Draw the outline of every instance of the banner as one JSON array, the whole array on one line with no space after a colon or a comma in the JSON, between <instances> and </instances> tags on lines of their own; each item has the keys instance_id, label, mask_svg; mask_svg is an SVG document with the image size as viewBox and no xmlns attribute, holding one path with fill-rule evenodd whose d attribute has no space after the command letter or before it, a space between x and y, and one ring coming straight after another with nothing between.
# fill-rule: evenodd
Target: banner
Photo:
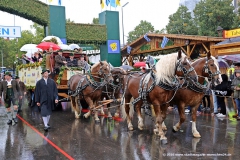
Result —
<instances>
[{"instance_id":1,"label":"banner","mask_svg":"<svg viewBox=\"0 0 240 160\"><path fill-rule=\"evenodd\" d=\"M119 40L109 40L107 41L108 49L108 53L118 53L119 55L120 51L120 45Z\"/></svg>"},{"instance_id":2,"label":"banner","mask_svg":"<svg viewBox=\"0 0 240 160\"><path fill-rule=\"evenodd\" d=\"M18 75L20 79L20 81L25 82L23 83L27 86L36 86L37 81L41 79L42 77L41 73L42 71L41 67L40 66L38 67L33 67L23 68L19 70Z\"/></svg>"},{"instance_id":3,"label":"banner","mask_svg":"<svg viewBox=\"0 0 240 160\"><path fill-rule=\"evenodd\" d=\"M17 38L21 37L21 27L19 26L0 26L0 37L6 37L13 38Z\"/></svg>"}]
</instances>

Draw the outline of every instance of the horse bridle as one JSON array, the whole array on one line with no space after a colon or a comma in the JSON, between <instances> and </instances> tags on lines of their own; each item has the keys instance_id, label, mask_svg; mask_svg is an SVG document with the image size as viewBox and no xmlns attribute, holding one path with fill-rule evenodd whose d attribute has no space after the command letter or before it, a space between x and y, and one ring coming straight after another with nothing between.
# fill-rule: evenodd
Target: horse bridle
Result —
<instances>
[{"instance_id":1,"label":"horse bridle","mask_svg":"<svg viewBox=\"0 0 240 160\"><path fill-rule=\"evenodd\" d=\"M209 68L208 64L210 60L211 60L215 61L212 59L207 59L203 68L203 72L209 74L209 75L208 79L209 77L211 81L212 80L214 76L219 75L217 74L221 74L222 73L218 70L214 73L212 73L212 72Z\"/></svg>"},{"instance_id":2,"label":"horse bridle","mask_svg":"<svg viewBox=\"0 0 240 160\"><path fill-rule=\"evenodd\" d=\"M183 65L181 61L183 59L179 58L181 59L178 59L176 66L176 70L178 71L182 71L184 75L185 80L186 79L190 77L188 77L189 73L190 73L195 70L190 64L191 68L190 69L186 69Z\"/></svg>"},{"instance_id":3,"label":"horse bridle","mask_svg":"<svg viewBox=\"0 0 240 160\"><path fill-rule=\"evenodd\" d=\"M103 75L103 78L106 82L107 80L110 76L112 76L110 68L110 66L108 63L109 67L109 73L107 74L104 73L102 69L103 67L101 64L100 68L98 72L98 75L101 76Z\"/></svg>"}]
</instances>

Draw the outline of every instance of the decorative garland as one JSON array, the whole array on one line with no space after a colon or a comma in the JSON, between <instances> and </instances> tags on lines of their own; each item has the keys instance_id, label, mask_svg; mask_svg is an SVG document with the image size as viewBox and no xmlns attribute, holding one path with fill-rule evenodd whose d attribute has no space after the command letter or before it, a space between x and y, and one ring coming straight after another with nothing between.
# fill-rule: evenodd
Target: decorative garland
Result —
<instances>
[{"instance_id":1,"label":"decorative garland","mask_svg":"<svg viewBox=\"0 0 240 160\"><path fill-rule=\"evenodd\" d=\"M22 1L16 0L0 0L0 10L16 15L17 15L26 19L31 20L41 25L45 26L49 24L49 6L46 4L38 0L20 0Z\"/></svg>"},{"instance_id":2,"label":"decorative garland","mask_svg":"<svg viewBox=\"0 0 240 160\"><path fill-rule=\"evenodd\" d=\"M16 67L17 71L22 70L20 69L25 68L34 67L32 68L36 67L39 67L41 64L41 62L37 62L35 63L23 64L19 65Z\"/></svg>"},{"instance_id":3,"label":"decorative garland","mask_svg":"<svg viewBox=\"0 0 240 160\"><path fill-rule=\"evenodd\" d=\"M105 44L107 40L107 30L106 25L99 25L87 24L67 23L66 26L66 36L69 44L70 43L79 43L86 44L90 43L95 44Z\"/></svg>"},{"instance_id":4,"label":"decorative garland","mask_svg":"<svg viewBox=\"0 0 240 160\"><path fill-rule=\"evenodd\" d=\"M64 71L69 69L70 68L71 70L75 70L82 71L82 69L77 67L69 67L62 66L60 69L60 71L58 77L56 81L56 82L59 86L64 72Z\"/></svg>"}]
</instances>

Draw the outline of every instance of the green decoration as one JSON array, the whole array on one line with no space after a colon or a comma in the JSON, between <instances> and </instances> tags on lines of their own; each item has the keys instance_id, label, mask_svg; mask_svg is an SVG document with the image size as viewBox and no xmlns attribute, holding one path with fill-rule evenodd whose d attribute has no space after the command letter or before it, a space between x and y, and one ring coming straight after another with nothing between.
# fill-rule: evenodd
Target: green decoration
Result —
<instances>
[{"instance_id":1,"label":"green decoration","mask_svg":"<svg viewBox=\"0 0 240 160\"><path fill-rule=\"evenodd\" d=\"M89 43L93 43L93 45L96 41L101 44L105 44L107 40L107 30L106 25L100 25L86 24L68 23L66 25L66 29L67 39L68 43L80 43L84 44Z\"/></svg>"},{"instance_id":2,"label":"green decoration","mask_svg":"<svg viewBox=\"0 0 240 160\"><path fill-rule=\"evenodd\" d=\"M59 86L64 72L64 71L69 69L73 70L77 70L81 71L83 69L76 67L68 67L62 66L60 69L60 71L58 77L56 81L56 82Z\"/></svg>"},{"instance_id":3,"label":"green decoration","mask_svg":"<svg viewBox=\"0 0 240 160\"><path fill-rule=\"evenodd\" d=\"M31 20L41 25L46 26L49 24L49 6L46 4L38 0L1 0L0 3L0 10L16 15L17 15L26 19Z\"/></svg>"}]
</instances>

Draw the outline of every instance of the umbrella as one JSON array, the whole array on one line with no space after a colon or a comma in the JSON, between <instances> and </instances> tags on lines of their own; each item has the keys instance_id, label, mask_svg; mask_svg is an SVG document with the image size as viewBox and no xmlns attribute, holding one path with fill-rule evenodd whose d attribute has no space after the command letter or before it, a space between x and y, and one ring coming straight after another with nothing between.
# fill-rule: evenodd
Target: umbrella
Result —
<instances>
[{"instance_id":1,"label":"umbrella","mask_svg":"<svg viewBox=\"0 0 240 160\"><path fill-rule=\"evenodd\" d=\"M33 53L35 52L28 51L25 55L29 58L31 58Z\"/></svg>"},{"instance_id":2,"label":"umbrella","mask_svg":"<svg viewBox=\"0 0 240 160\"><path fill-rule=\"evenodd\" d=\"M80 48L79 45L75 44L70 44L69 46L73 51L75 48L79 49Z\"/></svg>"},{"instance_id":3,"label":"umbrella","mask_svg":"<svg viewBox=\"0 0 240 160\"><path fill-rule=\"evenodd\" d=\"M123 65L119 67L127 71L130 70L134 69L133 68L132 66L128 65Z\"/></svg>"},{"instance_id":4,"label":"umbrella","mask_svg":"<svg viewBox=\"0 0 240 160\"><path fill-rule=\"evenodd\" d=\"M229 68L229 67L228 63L224 60L222 59L218 59L219 67L220 68Z\"/></svg>"},{"instance_id":5,"label":"umbrella","mask_svg":"<svg viewBox=\"0 0 240 160\"><path fill-rule=\"evenodd\" d=\"M53 36L49 36L45 37L42 41L43 42L48 41L54 38L54 40L55 38L58 44L59 45L63 44L63 43L59 37Z\"/></svg>"},{"instance_id":6,"label":"umbrella","mask_svg":"<svg viewBox=\"0 0 240 160\"><path fill-rule=\"evenodd\" d=\"M54 50L58 50L61 48L59 46L54 43L50 42L42 42L38 45L37 46L37 47L42 49L43 50L49 50L47 49L52 48Z\"/></svg>"},{"instance_id":7,"label":"umbrella","mask_svg":"<svg viewBox=\"0 0 240 160\"><path fill-rule=\"evenodd\" d=\"M38 51L42 49L36 47L38 46L35 44L27 44L23 45L20 49L20 51L30 52L33 53Z\"/></svg>"},{"instance_id":8,"label":"umbrella","mask_svg":"<svg viewBox=\"0 0 240 160\"><path fill-rule=\"evenodd\" d=\"M63 50L72 50L69 46L65 44L62 44L58 46Z\"/></svg>"},{"instance_id":9,"label":"umbrella","mask_svg":"<svg viewBox=\"0 0 240 160\"><path fill-rule=\"evenodd\" d=\"M240 55L227 55L222 57L223 59L232 61L236 62L240 62Z\"/></svg>"},{"instance_id":10,"label":"umbrella","mask_svg":"<svg viewBox=\"0 0 240 160\"><path fill-rule=\"evenodd\" d=\"M134 67L146 67L146 62L136 62L134 65Z\"/></svg>"}]
</instances>

